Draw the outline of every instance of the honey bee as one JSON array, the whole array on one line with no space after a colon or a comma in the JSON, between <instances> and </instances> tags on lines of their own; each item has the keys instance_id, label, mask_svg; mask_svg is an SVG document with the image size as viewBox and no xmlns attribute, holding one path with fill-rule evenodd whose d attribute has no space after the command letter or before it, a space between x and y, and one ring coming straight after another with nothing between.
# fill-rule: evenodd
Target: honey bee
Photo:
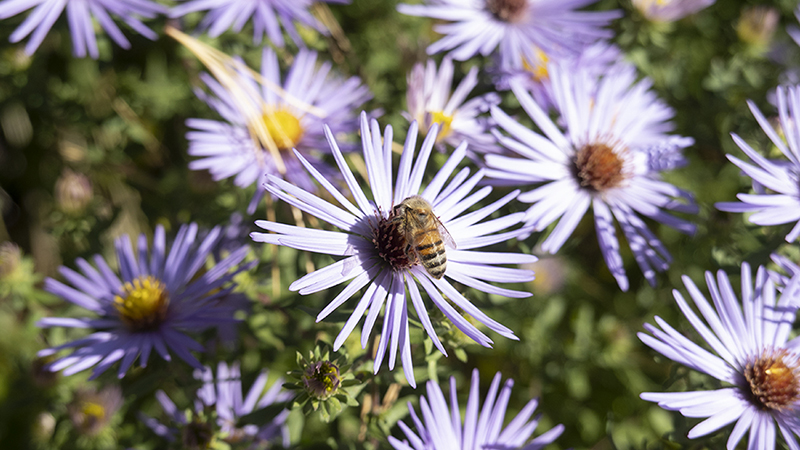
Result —
<instances>
[{"instance_id":1,"label":"honey bee","mask_svg":"<svg viewBox=\"0 0 800 450\"><path fill-rule=\"evenodd\" d=\"M399 231L404 234L407 243L405 251L409 261L418 262L423 265L428 274L437 279L441 279L446 269L447 262L445 244L455 250L456 246L452 238L433 211L431 204L421 196L415 195L407 198L393 208L393 221L397 222Z\"/></svg>"}]
</instances>

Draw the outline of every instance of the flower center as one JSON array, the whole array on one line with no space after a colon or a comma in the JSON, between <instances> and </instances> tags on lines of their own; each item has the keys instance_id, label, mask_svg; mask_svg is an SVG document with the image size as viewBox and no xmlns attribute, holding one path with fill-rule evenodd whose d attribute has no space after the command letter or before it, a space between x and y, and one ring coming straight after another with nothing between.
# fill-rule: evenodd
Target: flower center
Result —
<instances>
[{"instance_id":1,"label":"flower center","mask_svg":"<svg viewBox=\"0 0 800 450\"><path fill-rule=\"evenodd\" d=\"M549 75L547 67L549 60L548 56L540 49L536 47L535 52L537 59L529 62L529 58L523 58L523 68L531 74L531 78L535 81L539 81L546 80Z\"/></svg>"},{"instance_id":2,"label":"flower center","mask_svg":"<svg viewBox=\"0 0 800 450\"><path fill-rule=\"evenodd\" d=\"M600 143L592 143L583 146L577 153L574 163L575 163L576 174L581 186L599 192L619 186L625 177L623 171L623 160L608 145Z\"/></svg>"},{"instance_id":3,"label":"flower center","mask_svg":"<svg viewBox=\"0 0 800 450\"><path fill-rule=\"evenodd\" d=\"M303 129L298 118L291 113L283 109L279 109L275 111L265 112L262 117L270 136L280 150L291 150L301 140L303 133Z\"/></svg>"},{"instance_id":4,"label":"flower center","mask_svg":"<svg viewBox=\"0 0 800 450\"><path fill-rule=\"evenodd\" d=\"M439 123L440 125L439 131L437 137L437 141L441 141L452 133L451 124L453 120L453 116L449 116L445 114L441 111L436 111L434 112L430 112L430 124Z\"/></svg>"},{"instance_id":5,"label":"flower center","mask_svg":"<svg viewBox=\"0 0 800 450\"><path fill-rule=\"evenodd\" d=\"M379 256L392 266L393 270L400 270L408 268L412 266L414 261L409 260L406 250L408 244L405 235L399 227L400 223L393 219L394 214L387 219L379 218L377 226L373 227L374 233L373 242L377 248Z\"/></svg>"},{"instance_id":6,"label":"flower center","mask_svg":"<svg viewBox=\"0 0 800 450\"><path fill-rule=\"evenodd\" d=\"M92 424L102 420L105 416L105 410L104 406L96 402L90 401L83 402L81 411L85 417L88 422L89 420Z\"/></svg>"},{"instance_id":7,"label":"flower center","mask_svg":"<svg viewBox=\"0 0 800 450\"><path fill-rule=\"evenodd\" d=\"M486 9L499 20L507 22L518 22L523 16L528 4L528 0L486 0Z\"/></svg>"},{"instance_id":8,"label":"flower center","mask_svg":"<svg viewBox=\"0 0 800 450\"><path fill-rule=\"evenodd\" d=\"M114 305L124 323L133 330L138 331L156 328L166 317L169 304L169 296L165 286L162 282L151 276L145 276L124 284L122 295L115 296Z\"/></svg>"},{"instance_id":9,"label":"flower center","mask_svg":"<svg viewBox=\"0 0 800 450\"><path fill-rule=\"evenodd\" d=\"M328 361L321 361L307 367L303 378L303 382L308 392L313 396L320 399L325 399L336 393L341 383L341 379L338 366Z\"/></svg>"},{"instance_id":10,"label":"flower center","mask_svg":"<svg viewBox=\"0 0 800 450\"><path fill-rule=\"evenodd\" d=\"M194 417L182 430L181 437L183 448L194 450L202 450L211 448L212 444L214 441L215 433L212 424L202 418Z\"/></svg>"},{"instance_id":11,"label":"flower center","mask_svg":"<svg viewBox=\"0 0 800 450\"><path fill-rule=\"evenodd\" d=\"M800 392L798 380L800 372L796 359L790 361L788 366L786 361L788 354L784 349L771 354L763 354L753 362L746 365L744 372L744 376L749 386L749 400L756 406L762 410L774 410L781 411L791 407L800 397Z\"/></svg>"}]
</instances>

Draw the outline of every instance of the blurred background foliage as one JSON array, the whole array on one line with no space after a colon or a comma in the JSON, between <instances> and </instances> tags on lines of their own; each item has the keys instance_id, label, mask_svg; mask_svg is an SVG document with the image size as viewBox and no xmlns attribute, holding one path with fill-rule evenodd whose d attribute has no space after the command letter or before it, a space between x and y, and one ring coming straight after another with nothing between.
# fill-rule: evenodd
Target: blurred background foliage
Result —
<instances>
[{"instance_id":1,"label":"blurred background foliage","mask_svg":"<svg viewBox=\"0 0 800 450\"><path fill-rule=\"evenodd\" d=\"M293 444L298 448L333 449L389 448L385 435L402 436L394 423L407 417L407 401L416 402L428 377L444 384L451 374L459 381L460 395L467 396L470 369L480 369L483 396L495 370L516 381L507 419L533 397L541 397L542 431L562 422L567 430L550 448L632 449L723 448L727 432L688 442L686 432L696 423L639 399L640 392L714 387L712 380L672 364L641 344L635 334L657 314L683 331L690 330L672 301L671 289L682 289L681 274L701 283L704 271L724 270L737 279L740 261L767 265L770 252L797 253L783 241L786 229L755 227L712 206L751 188L724 154L741 154L728 135L734 131L763 152L773 151L746 105L749 98L770 117L777 111L768 101L777 84L798 81L800 51L784 29L796 25L795 0L759 1L726 0L672 24L648 23L627 1L602 0L591 9L622 9L625 16L614 23L615 41L665 101L676 109L676 131L697 141L686 153L689 165L666 175L669 182L694 193L700 206L697 235L689 237L649 222L675 259L654 289L646 284L625 245L622 252L631 281L630 291L621 293L601 259L591 218L587 217L557 256L544 256L533 266L538 279L523 288L534 292L532 299L512 300L466 290L467 296L494 318L519 334L519 343L495 336L495 349L486 349L470 342L434 310L435 325L452 356L444 359L416 325L412 331L418 389L409 388L399 370L372 375L371 349L362 350L354 333L342 352L358 385L351 393L359 405L346 407L328 424L317 414L303 415L298 409L289 416ZM112 371L89 383L86 373L65 377L44 372L35 352L81 334L57 329L41 331L33 323L45 316L80 317L85 313L41 290L44 277L58 277L57 268L98 253L114 262L113 240L120 235L150 234L158 223L173 231L191 220L206 228L232 224L242 228L242 240L266 214L263 202L253 218L245 210L255 188L241 190L228 181L214 182L207 172L189 171L185 119L216 116L193 92L203 67L188 51L164 35L155 43L128 32L133 48L127 52L100 35L101 59L74 59L65 18L61 18L32 58L7 39L25 15L0 21L0 243L0 314L0 442L3 448L27 449L164 448L166 443L144 426L137 413L163 418L153 393L163 388L180 408L190 407L198 383L185 363L152 357L147 369L133 369L120 381ZM251 303L233 340L217 341L200 358L205 364L241 360L246 387L263 367L271 369L270 384L280 375L298 369L296 353L309 354L318 342L332 342L352 307L348 304L320 324L313 317L339 290L302 297L289 292L286 286L312 268L329 264L331 258L254 244L250 258L261 262L237 279ZM301 28L306 44L334 61L340 73L360 76L375 96L366 109L383 109L382 125L393 124L397 141L405 139L405 76L436 37L430 20L397 14L395 0L352 0L352 4L329 7L345 34L336 40ZM108 386L119 386L124 403L96 433L71 419L70 410L86 388L98 392ZM202 40L259 68L261 49L252 45L250 27L243 32ZM747 27L754 8L769 8L779 17L772 33ZM272 204L279 221L294 223L287 205ZM535 252L536 238L504 247ZM514 99L505 93L504 108L525 118ZM194 30L198 14L171 25ZM457 63L457 79L470 67L488 60ZM282 62L288 65L296 48L278 50ZM473 94L493 90L487 77ZM160 32L168 21L160 18L150 25Z\"/></svg>"}]
</instances>

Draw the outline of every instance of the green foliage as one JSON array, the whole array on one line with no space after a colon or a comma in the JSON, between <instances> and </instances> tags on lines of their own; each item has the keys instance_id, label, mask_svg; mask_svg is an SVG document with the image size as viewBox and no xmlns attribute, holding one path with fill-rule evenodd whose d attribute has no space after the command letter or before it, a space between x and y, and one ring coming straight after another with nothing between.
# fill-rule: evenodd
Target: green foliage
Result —
<instances>
[{"instance_id":1,"label":"green foliage","mask_svg":"<svg viewBox=\"0 0 800 450\"><path fill-rule=\"evenodd\" d=\"M293 379L284 386L297 390L288 421L293 447L308 449L387 449L386 436L402 437L396 422L407 417L409 401L415 407L427 379L443 384L455 376L463 408L472 367L480 370L483 394L496 370L517 381L506 420L534 397L540 397L540 432L560 423L568 430L550 448L634 449L723 448L730 429L692 442L685 435L698 422L639 399L641 391L715 388L712 380L676 366L644 346L635 336L656 314L682 331L691 330L670 297L684 273L699 283L706 269L737 273L741 261L764 265L775 250L798 260L798 249L784 242L785 227L753 227L740 215L719 212L713 206L751 188L724 154L742 155L729 136L733 131L764 153L775 152L745 105L749 98L769 117L777 110L767 102L769 93L796 72L800 51L784 31L794 23L794 0L771 2L779 14L779 29L766 47L742 41L736 31L741 13L755 2L727 0L673 24L648 23L628 4L608 0L594 9L622 8L624 16L615 23L616 42L664 100L676 109L675 132L695 139L696 144L685 151L690 164L667 175L667 181L694 193L700 206L697 235L690 237L648 222L675 258L654 289L644 282L628 249L622 253L632 284L629 292L620 292L599 251L591 218L587 216L557 256L544 256L533 266L538 280L519 287L535 295L521 300L498 298L461 286L466 296L491 317L515 331L519 342L492 335L494 349L482 348L464 336L431 304L426 305L449 357L437 351L412 313L410 319L417 389L410 388L398 368L374 370L375 335L364 350L355 332L336 356L323 342L332 341L355 306L353 299L318 324L314 317L340 290L301 296L287 287L309 271L332 263L332 257L256 244L248 257L257 267L236 277L240 292L249 299L233 340L218 340L213 332L198 338L208 349L197 355L204 364L240 360L245 381L269 367L272 383L288 371ZM192 93L204 68L190 53L162 33L155 43L132 35L132 49L127 52L100 35L101 60L73 58L66 20L59 21L33 57L24 56L21 45L7 43L21 17L0 21L0 240L16 243L0 251L0 438L4 448L27 449L163 448L166 444L139 420L139 412L162 417L154 393L161 388L180 406L190 405L199 386L187 364L151 356L146 368L135 368L119 381L114 369L89 383L86 373L67 377L46 373L36 351L86 335L82 330L40 329L35 324L41 317L84 317L87 313L44 292L42 282L62 265L75 269L75 258L102 254L113 265L113 239L123 235L150 234L159 223L173 233L183 222L194 221L206 229L230 222L234 213L242 214L245 231L256 231L253 221L274 213L279 222L296 223L289 206L266 198L252 217L245 212L256 188L238 189L230 180L215 182L207 172L188 170L185 120L192 117L215 118L213 111ZM414 63L426 59L425 47L437 38L430 20L400 15L393 0L353 0L351 5L330 5L348 40L344 42L301 28L302 38L346 75L359 75L375 96L365 109L382 109L381 125L393 124L397 141L404 140L407 123L404 118L406 75ZM82 385L102 386L119 382L125 404L99 436L86 437L70 422L67 406ZM250 24L240 33L202 40L258 68L262 49L252 45ZM338 368L339 387L327 396L311 396L302 380L310 366L327 360ZM537 236L525 242L508 242L491 250L534 252ZM264 423L284 404L249 415L242 423ZM189 422L215 424L214 411L199 414L188 408ZM525 118L513 96L501 93L505 111ZM240 448L225 436L214 435L209 449ZM282 63L290 63L295 47L277 50ZM475 61L456 64L456 79L462 77ZM486 75L475 93L493 90ZM183 25L192 30L200 16L192 14ZM497 189L488 200L499 198L509 190ZM162 30L166 19L159 19L151 27ZM522 208L511 204L503 213Z\"/></svg>"}]
</instances>

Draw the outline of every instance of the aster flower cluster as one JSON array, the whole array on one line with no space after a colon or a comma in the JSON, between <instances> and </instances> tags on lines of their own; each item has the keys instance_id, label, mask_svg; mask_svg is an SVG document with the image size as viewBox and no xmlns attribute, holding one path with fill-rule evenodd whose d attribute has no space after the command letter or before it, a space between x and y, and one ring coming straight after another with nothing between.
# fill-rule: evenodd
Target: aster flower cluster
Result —
<instances>
[{"instance_id":1,"label":"aster flower cluster","mask_svg":"<svg viewBox=\"0 0 800 450\"><path fill-rule=\"evenodd\" d=\"M800 448L800 341L794 328L800 303L800 250L792 246L800 235L800 86L778 86L774 120L753 99L746 102L760 131L730 133L742 154L727 157L747 178L748 190L705 211L692 165L716 148L678 112L701 91L716 92L738 79L765 80L737 59L726 68L714 62L701 88L670 92L671 74L654 63L674 27L648 23L676 21L712 6L713 1L633 1L622 10L603 10L596 0L422 0L381 9L381 2L350 5L350 0L177 0L168 6L156 0L0 0L0 20L12 22L9 39L33 60L56 47L46 41L64 11L74 55L97 68L93 83L115 78L101 33L128 50L130 30L154 41L162 32L198 58L208 72L184 63L185 95L143 106L121 99L109 85L99 86L85 115L94 120L107 108L118 114L86 145L60 139L56 154L65 166L52 171L53 154L30 157L42 173L61 173L51 199L37 191L21 202L0 188L1 238L17 220L16 202L34 204L51 215L28 211L34 265L15 244L0 244L0 324L7 309L42 330L32 383L47 389L59 374L71 379L72 403L61 409L84 448L136 447L139 442L116 442L114 427L135 415L152 448L285 448L321 442L412 450L538 449L600 439L617 444L614 426L604 438L592 396L609 372L636 403L609 406L607 411L662 409L688 417L688 427L661 439L723 439L732 450L748 435L748 449ZM686 274L681 278L690 298L674 289L676 307L653 301L675 259L685 261L696 235L711 234L719 224L700 220L725 217L737 232L720 237L712 258L725 267L740 266L738 293L727 271L706 272L707 295ZM27 160L6 170L6 146L23 148L44 108L40 98L33 114L11 102L0 107L0 174L26 171ZM742 15L737 35L751 58L779 58L768 51L779 15L770 9ZM362 33L351 45L337 19L351 24L386 13L398 24L424 27L414 38L389 36L399 48L368 59L362 49L384 45L391 28ZM167 150L167 132L154 125L159 110L168 110L187 153ZM55 406L37 416L38 443L57 442ZM108 158L92 146L117 145L128 140L145 149ZM60 240L72 242L70 263L41 257ZM151 58L136 87L159 84L158 58ZM548 254L555 280L535 285L540 254ZM73 135L68 118L84 114L65 107L53 117L65 129L45 135ZM80 93L60 91L54 77L44 93L82 104ZM537 414L540 395L547 404L577 411ZM23 77L11 76L0 96L4 103ZM165 160L179 153L182 185ZM4 65L0 51L0 75L21 73L23 64ZM503 380L499 368L517 373L518 395L512 397L513 379ZM671 383L659 390L648 387L669 369ZM285 371L296 354L290 382L268 374ZM585 417L587 428L570 433L566 424ZM80 241L86 230L105 225L95 240ZM624 314L639 326L646 316L643 333L626 327ZM110 240L114 249L85 258ZM224 34L246 34L245 40L216 39ZM336 421L336 435L316 433ZM746 256L765 264L752 273ZM388 66L402 67L404 74L382 72ZM438 381L449 378L447 398ZM666 359L692 370L669 368ZM144 173L163 163L163 173Z\"/></svg>"}]
</instances>

